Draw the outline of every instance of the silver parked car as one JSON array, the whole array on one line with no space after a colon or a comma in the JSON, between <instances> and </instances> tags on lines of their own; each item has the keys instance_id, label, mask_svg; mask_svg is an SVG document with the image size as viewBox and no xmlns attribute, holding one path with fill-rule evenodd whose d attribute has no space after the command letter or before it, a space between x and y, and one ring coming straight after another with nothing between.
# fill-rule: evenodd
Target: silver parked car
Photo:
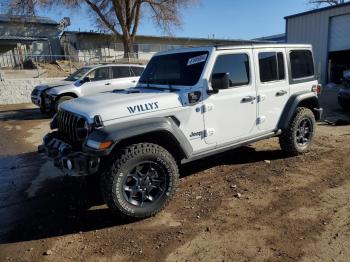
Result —
<instances>
[{"instance_id":1,"label":"silver parked car","mask_svg":"<svg viewBox=\"0 0 350 262\"><path fill-rule=\"evenodd\" d=\"M91 95L103 92L111 91L117 89L126 89L136 86L140 76L144 70L144 66L140 65L112 64L104 65L86 66L81 68L62 81L54 84L36 86L32 92L31 99L34 104L40 107L41 112L46 113L57 111L58 105L63 102L74 98Z\"/></svg>"}]
</instances>

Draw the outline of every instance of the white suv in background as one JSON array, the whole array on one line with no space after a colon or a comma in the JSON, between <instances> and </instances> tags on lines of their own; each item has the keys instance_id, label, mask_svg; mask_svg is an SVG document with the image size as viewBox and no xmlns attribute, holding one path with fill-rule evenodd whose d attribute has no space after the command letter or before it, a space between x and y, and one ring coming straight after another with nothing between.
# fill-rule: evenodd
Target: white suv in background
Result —
<instances>
[{"instance_id":1,"label":"white suv in background","mask_svg":"<svg viewBox=\"0 0 350 262\"><path fill-rule=\"evenodd\" d=\"M42 85L36 86L32 92L31 97L32 102L39 107L42 112L46 113L57 110L58 105L64 101L79 97L97 94L103 92L112 91L116 89L125 89L135 87L143 71L145 66L140 65L122 64L111 64L107 65L84 66L60 82L48 85Z\"/></svg>"}]
</instances>

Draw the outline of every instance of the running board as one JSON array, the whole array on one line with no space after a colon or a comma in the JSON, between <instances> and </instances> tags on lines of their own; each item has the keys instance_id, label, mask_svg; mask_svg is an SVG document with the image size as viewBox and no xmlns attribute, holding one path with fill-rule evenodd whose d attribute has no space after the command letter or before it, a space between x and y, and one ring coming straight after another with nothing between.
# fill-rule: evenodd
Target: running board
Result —
<instances>
[{"instance_id":1,"label":"running board","mask_svg":"<svg viewBox=\"0 0 350 262\"><path fill-rule=\"evenodd\" d=\"M181 161L182 164L188 163L193 161L213 155L225 152L236 148L254 143L259 141L265 139L273 137L280 135L282 132L280 129L275 132L270 132L261 136L256 137L241 141L218 148L213 149L208 151L204 151L203 153L199 153L191 155L190 157Z\"/></svg>"}]
</instances>

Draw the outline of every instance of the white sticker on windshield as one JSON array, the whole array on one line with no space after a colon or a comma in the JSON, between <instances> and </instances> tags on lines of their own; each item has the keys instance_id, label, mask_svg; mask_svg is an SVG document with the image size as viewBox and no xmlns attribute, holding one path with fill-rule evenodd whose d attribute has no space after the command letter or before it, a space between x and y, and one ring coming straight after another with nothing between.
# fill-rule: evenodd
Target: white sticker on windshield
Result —
<instances>
[{"instance_id":1,"label":"white sticker on windshield","mask_svg":"<svg viewBox=\"0 0 350 262\"><path fill-rule=\"evenodd\" d=\"M207 58L207 54L203 54L205 55L202 55L195 57L189 59L187 65L188 66L195 64L202 63L200 62L205 62Z\"/></svg>"}]
</instances>

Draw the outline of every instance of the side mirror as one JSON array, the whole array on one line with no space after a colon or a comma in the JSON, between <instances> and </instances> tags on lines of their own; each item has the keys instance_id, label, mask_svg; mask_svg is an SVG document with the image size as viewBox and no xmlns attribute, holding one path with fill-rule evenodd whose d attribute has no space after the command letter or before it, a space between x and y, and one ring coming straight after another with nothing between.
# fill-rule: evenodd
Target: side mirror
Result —
<instances>
[{"instance_id":1,"label":"side mirror","mask_svg":"<svg viewBox=\"0 0 350 262\"><path fill-rule=\"evenodd\" d=\"M89 77L88 76L84 77L81 81L83 83L90 82L91 81Z\"/></svg>"},{"instance_id":2,"label":"side mirror","mask_svg":"<svg viewBox=\"0 0 350 262\"><path fill-rule=\"evenodd\" d=\"M229 87L229 73L215 73L217 74L213 74L211 80L211 84L213 91L217 92L222 89L228 89Z\"/></svg>"}]
</instances>

